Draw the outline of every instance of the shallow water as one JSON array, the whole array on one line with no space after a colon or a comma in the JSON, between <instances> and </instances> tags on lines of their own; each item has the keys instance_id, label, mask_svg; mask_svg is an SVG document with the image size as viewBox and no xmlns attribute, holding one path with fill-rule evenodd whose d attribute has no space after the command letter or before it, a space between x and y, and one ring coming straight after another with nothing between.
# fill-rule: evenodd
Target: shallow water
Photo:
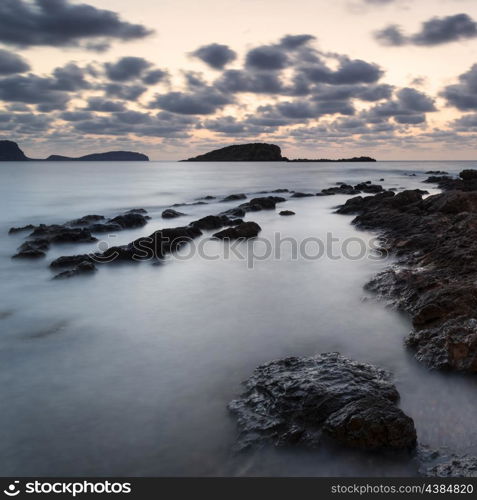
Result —
<instances>
[{"instance_id":1,"label":"shallow water","mask_svg":"<svg viewBox=\"0 0 477 500\"><path fill-rule=\"evenodd\" d=\"M240 393L240 384L258 364L280 357L334 351L392 370L401 396L401 406L415 421L420 442L433 447L445 446L458 453L477 453L475 379L427 372L402 345L410 326L407 318L364 296L363 284L390 263L367 252L360 259L342 258L343 243L357 237L369 244L374 234L356 231L350 224L352 217L333 214L333 207L347 199L342 196L295 199L282 204L297 216L285 218L270 210L246 215L264 228L260 236L274 243L276 235L301 241L311 236L325 241L328 233L339 239L331 255L316 259L293 258L290 246L282 245L280 258L257 259L252 266L235 255L224 259L224 242L207 241L208 252L220 256L218 260L205 259L186 248L160 266L149 263L104 266L93 276L53 282L47 265L54 257L93 250L96 244L56 245L44 260L29 262L10 259L26 234L7 235L8 227L34 223L54 223L93 213L111 216L131 208L145 207L153 219L144 228L121 232L107 240L112 244L122 244L166 226L180 225L239 203L178 207L188 215L172 221L162 221L160 212L175 203L195 201L198 197L284 188L314 192L340 181L353 182L385 178L384 187L429 188L421 183L427 170L446 170L453 173L477 166L470 162L379 162L375 164L336 164L104 163L3 163L0 168L0 292L0 382L3 404L0 414L0 468L2 475L132 475L305 475L310 476L397 475L416 474L416 465L405 457L397 458L326 448L312 452L296 449L267 449L237 456L232 450L236 434L235 424L225 405ZM252 244L260 254L259 241Z\"/></svg>"}]
</instances>

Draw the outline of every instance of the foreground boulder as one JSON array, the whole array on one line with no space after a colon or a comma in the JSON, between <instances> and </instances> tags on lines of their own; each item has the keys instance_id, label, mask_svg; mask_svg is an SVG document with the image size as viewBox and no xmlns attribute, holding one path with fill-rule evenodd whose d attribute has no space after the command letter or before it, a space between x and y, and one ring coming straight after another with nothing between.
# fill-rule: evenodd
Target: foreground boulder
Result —
<instances>
[{"instance_id":1,"label":"foreground boulder","mask_svg":"<svg viewBox=\"0 0 477 500\"><path fill-rule=\"evenodd\" d=\"M389 373L368 364L358 363L335 353L327 353L305 358L290 357L259 366L245 383L245 391L240 398L231 402L228 409L237 417L239 429L239 447L244 448L269 441L276 446L298 444L314 447L319 446L326 436L346 446L370 450L383 449L409 449L415 446L416 433L412 419L395 406L400 396L391 381Z\"/></svg>"}]
</instances>

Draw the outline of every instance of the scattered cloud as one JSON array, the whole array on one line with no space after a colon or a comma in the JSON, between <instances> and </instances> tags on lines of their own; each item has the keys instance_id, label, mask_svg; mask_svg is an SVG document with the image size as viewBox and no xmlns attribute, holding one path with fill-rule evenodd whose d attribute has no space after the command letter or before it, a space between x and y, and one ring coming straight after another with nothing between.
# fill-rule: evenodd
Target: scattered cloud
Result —
<instances>
[{"instance_id":1,"label":"scattered cloud","mask_svg":"<svg viewBox=\"0 0 477 500\"><path fill-rule=\"evenodd\" d=\"M477 64L475 64L466 72L458 77L459 83L445 87L441 94L446 99L448 104L462 111L477 110Z\"/></svg>"},{"instance_id":2,"label":"scattered cloud","mask_svg":"<svg viewBox=\"0 0 477 500\"><path fill-rule=\"evenodd\" d=\"M48 46L59 47L80 45L87 50L105 50L109 41L113 39L125 41L144 38L153 32L141 24L132 24L121 19L118 14L112 11L100 9L87 4L74 4L69 0L0 0L0 42L21 47L36 46Z\"/></svg>"},{"instance_id":3,"label":"scattered cloud","mask_svg":"<svg viewBox=\"0 0 477 500\"><path fill-rule=\"evenodd\" d=\"M198 58L214 69L221 70L228 64L236 59L237 54L226 45L213 43L211 44L202 46L192 53L192 56Z\"/></svg>"},{"instance_id":4,"label":"scattered cloud","mask_svg":"<svg viewBox=\"0 0 477 500\"><path fill-rule=\"evenodd\" d=\"M390 46L414 45L421 46L434 46L452 42L475 38L477 37L477 24L468 14L463 13L439 18L435 17L422 23L420 31L412 35L406 35L400 26L395 24L389 25L383 29L378 31L374 35L377 41L383 45Z\"/></svg>"},{"instance_id":5,"label":"scattered cloud","mask_svg":"<svg viewBox=\"0 0 477 500\"><path fill-rule=\"evenodd\" d=\"M30 68L29 64L20 56L6 50L0 49L0 75L9 75L14 74L23 73L29 70Z\"/></svg>"}]
</instances>

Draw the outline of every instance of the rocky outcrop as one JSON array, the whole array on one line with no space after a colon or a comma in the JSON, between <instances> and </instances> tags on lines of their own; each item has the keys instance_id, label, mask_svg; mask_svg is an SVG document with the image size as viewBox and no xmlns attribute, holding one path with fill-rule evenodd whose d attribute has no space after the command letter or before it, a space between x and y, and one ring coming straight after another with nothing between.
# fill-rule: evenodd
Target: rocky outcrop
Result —
<instances>
[{"instance_id":1,"label":"rocky outcrop","mask_svg":"<svg viewBox=\"0 0 477 500\"><path fill-rule=\"evenodd\" d=\"M308 358L290 357L259 366L245 383L245 391L240 398L231 402L228 407L237 419L239 430L239 449L271 441L276 446L298 444L313 447L321 445L324 439L328 438L350 447L374 450L379 449L401 450L415 447L416 433L412 419L403 413L396 405L399 395L387 372L369 365L350 360L337 353L326 353Z\"/></svg>"},{"instance_id":2,"label":"rocky outcrop","mask_svg":"<svg viewBox=\"0 0 477 500\"><path fill-rule=\"evenodd\" d=\"M405 342L414 351L417 359L432 368L469 372L477 372L477 191L468 191L469 183L473 183L475 178L467 176L466 180L462 179L463 191L449 191L422 199L422 192L418 190L404 191L398 194L387 191L373 196L352 198L338 209L338 213L358 214L352 223L363 229L381 231L382 250L397 255L398 261L396 265L375 277L366 287L388 303L409 313L412 317L413 329Z\"/></svg>"},{"instance_id":3,"label":"rocky outcrop","mask_svg":"<svg viewBox=\"0 0 477 500\"><path fill-rule=\"evenodd\" d=\"M7 140L0 140L0 161L27 161L29 160L23 152L19 147L17 143Z\"/></svg>"},{"instance_id":4,"label":"rocky outcrop","mask_svg":"<svg viewBox=\"0 0 477 500\"><path fill-rule=\"evenodd\" d=\"M290 210L283 210L285 211L280 211L279 214L281 216L291 216L295 215L295 212L294 212Z\"/></svg>"},{"instance_id":5,"label":"rocky outcrop","mask_svg":"<svg viewBox=\"0 0 477 500\"><path fill-rule=\"evenodd\" d=\"M121 231L125 229L130 229L144 226L147 222L149 217L144 209L133 209L108 220L103 215L87 215L83 217L69 221L63 224L54 224L50 225L42 224L36 226L30 225L18 228L14 227L9 229L9 234L13 234L27 230L33 231L28 236L26 241L18 248L18 252L12 257L17 258L33 258L44 257L49 249L51 244L56 243L90 243L98 240L92 233L100 233Z\"/></svg>"},{"instance_id":6,"label":"rocky outcrop","mask_svg":"<svg viewBox=\"0 0 477 500\"><path fill-rule=\"evenodd\" d=\"M250 144L234 145L215 150L184 161L220 161L225 162L248 161L252 161L256 162L263 161L285 161L286 159L282 157L280 147L274 144L260 143L252 143Z\"/></svg>"}]
</instances>

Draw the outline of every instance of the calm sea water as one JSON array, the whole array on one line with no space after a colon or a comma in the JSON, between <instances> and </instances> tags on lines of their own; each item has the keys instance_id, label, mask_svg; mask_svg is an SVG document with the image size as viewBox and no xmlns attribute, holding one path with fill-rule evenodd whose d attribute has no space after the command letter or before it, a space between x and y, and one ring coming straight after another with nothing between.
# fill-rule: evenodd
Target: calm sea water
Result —
<instances>
[{"instance_id":1,"label":"calm sea water","mask_svg":"<svg viewBox=\"0 0 477 500\"><path fill-rule=\"evenodd\" d=\"M226 410L227 403L241 392L240 384L258 364L288 355L306 356L333 350L393 371L401 397L401 407L414 418L421 443L462 453L477 453L476 379L427 372L402 345L410 326L407 318L364 296L363 284L390 263L365 257L360 259L330 258L293 260L291 250L283 249L280 259L257 260L252 268L236 256L210 261L195 254L169 260L160 266L147 263L104 266L93 276L53 282L47 265L54 257L95 250L95 244L54 246L45 260L29 262L10 259L26 234L7 235L9 226L61 222L88 214L114 215L131 208L146 208L152 218L147 227L118 233L110 242L120 245L165 226L180 225L236 204L215 203L181 208L188 216L168 223L160 218L161 211L175 203L195 201L198 197L284 188L314 192L340 181L354 182L384 178L384 187L421 188L427 170L444 170L454 173L477 164L453 162L379 162L375 164L131 163L30 163L2 163L0 167L0 332L0 386L3 400L0 415L0 470L2 476L74 475L193 475L304 475L308 476L391 475L416 474L416 466L407 460L340 450L269 449L237 455L232 449L236 435L235 423ZM309 236L325 239L328 232L340 241L358 237L368 243L373 234L356 231L350 224L352 217L333 215L333 207L345 200L346 196L294 199L282 205L297 214L287 219L269 211L247 215L263 227L261 236L272 241L275 234L301 241ZM224 242L210 242L209 250L223 251Z\"/></svg>"}]
</instances>

